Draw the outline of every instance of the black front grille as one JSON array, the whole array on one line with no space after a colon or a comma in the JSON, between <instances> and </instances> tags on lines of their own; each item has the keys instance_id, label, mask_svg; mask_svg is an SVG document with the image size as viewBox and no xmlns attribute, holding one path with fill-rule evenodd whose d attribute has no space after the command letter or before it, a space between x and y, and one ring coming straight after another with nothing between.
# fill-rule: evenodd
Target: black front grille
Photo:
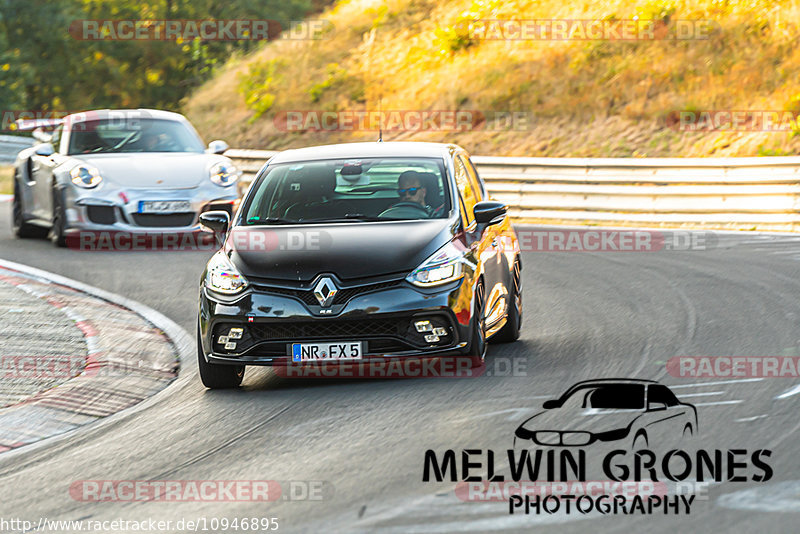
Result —
<instances>
[{"instance_id":1,"label":"black front grille","mask_svg":"<svg viewBox=\"0 0 800 534\"><path fill-rule=\"evenodd\" d=\"M338 290L331 305L344 304L354 297L363 294L383 289L399 286L402 280L394 280L392 281L384 282L348 288L342 288ZM312 288L306 290L300 289L282 288L257 284L252 284L255 288L266 292L294 297L300 300L308 306L320 306Z\"/></svg>"},{"instance_id":2,"label":"black front grille","mask_svg":"<svg viewBox=\"0 0 800 534\"><path fill-rule=\"evenodd\" d=\"M114 224L116 221L115 207L111 206L93 206L87 206L87 214L88 218L92 223L108 225Z\"/></svg>"},{"instance_id":3,"label":"black front grille","mask_svg":"<svg viewBox=\"0 0 800 534\"><path fill-rule=\"evenodd\" d=\"M366 316L360 319L325 319L296 321L289 319L248 323L221 322L213 326L213 346L216 353L233 355L245 353L255 346L259 355L286 355L288 343L324 341L367 341L366 351L372 353L386 353L406 351L417 348L434 346L445 347L457 342L451 320L441 313L424 316L436 326L445 326L448 330L448 334L432 344L424 340L425 333L418 333L412 323L420 317L403 316L378 318ZM229 335L230 328L242 328L242 333L239 339L219 340ZM236 346L225 350L225 341L235 342Z\"/></svg>"},{"instance_id":4,"label":"black front grille","mask_svg":"<svg viewBox=\"0 0 800 534\"><path fill-rule=\"evenodd\" d=\"M194 221L195 217L195 213L160 214L138 214L133 214L133 219L136 225L144 227L181 227L190 226Z\"/></svg>"},{"instance_id":5,"label":"black front grille","mask_svg":"<svg viewBox=\"0 0 800 534\"><path fill-rule=\"evenodd\" d=\"M318 321L294 322L259 323L248 325L253 337L260 341L281 340L298 341L296 340L317 339L331 340L340 339L360 339L366 337L398 337L406 333L407 323L392 319L379 319L381 320L337 321L322 320Z\"/></svg>"}]
</instances>

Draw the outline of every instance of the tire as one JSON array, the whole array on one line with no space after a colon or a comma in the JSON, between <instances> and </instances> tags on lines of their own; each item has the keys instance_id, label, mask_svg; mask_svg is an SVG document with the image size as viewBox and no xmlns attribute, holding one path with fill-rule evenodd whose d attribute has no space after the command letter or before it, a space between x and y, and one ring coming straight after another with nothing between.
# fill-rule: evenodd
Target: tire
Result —
<instances>
[{"instance_id":1,"label":"tire","mask_svg":"<svg viewBox=\"0 0 800 534\"><path fill-rule=\"evenodd\" d=\"M476 289L475 300L475 318L469 352L472 368L480 367L483 363L487 352L487 344L485 334L484 314L485 298L485 290L482 282L480 282Z\"/></svg>"},{"instance_id":2,"label":"tire","mask_svg":"<svg viewBox=\"0 0 800 534\"><path fill-rule=\"evenodd\" d=\"M63 203L63 196L60 191L54 188L52 194L53 201L52 206L53 211L52 220L52 225L49 234L49 238L56 247L66 247L66 215Z\"/></svg>"},{"instance_id":3,"label":"tire","mask_svg":"<svg viewBox=\"0 0 800 534\"><path fill-rule=\"evenodd\" d=\"M20 191L18 182L16 176L14 179L14 193L12 211L12 231L15 237L23 239L28 238L44 237L46 233L44 229L38 226L25 222L23 217L24 209L22 202L22 196Z\"/></svg>"},{"instance_id":4,"label":"tire","mask_svg":"<svg viewBox=\"0 0 800 534\"><path fill-rule=\"evenodd\" d=\"M228 389L240 386L244 376L245 366L223 365L208 363L203 353L200 338L199 328L198 326L197 339L198 367L201 380L205 387L211 389Z\"/></svg>"},{"instance_id":5,"label":"tire","mask_svg":"<svg viewBox=\"0 0 800 534\"><path fill-rule=\"evenodd\" d=\"M522 309L521 270L520 264L517 260L514 265L512 280L511 296L506 325L492 337L492 341L503 343L513 342L519 339L522 320Z\"/></svg>"}]
</instances>

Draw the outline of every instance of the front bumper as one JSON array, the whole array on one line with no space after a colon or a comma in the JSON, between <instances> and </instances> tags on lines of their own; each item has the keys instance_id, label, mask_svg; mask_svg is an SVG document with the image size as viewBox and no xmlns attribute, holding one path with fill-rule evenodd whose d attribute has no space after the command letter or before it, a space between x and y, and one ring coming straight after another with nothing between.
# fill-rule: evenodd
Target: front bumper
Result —
<instances>
[{"instance_id":1,"label":"front bumper","mask_svg":"<svg viewBox=\"0 0 800 534\"><path fill-rule=\"evenodd\" d=\"M445 286L422 290L402 280L383 288L356 295L340 306L334 306L335 316L320 316L318 307L310 305L298 296L274 293L267 289L249 289L234 299L211 293L203 286L200 297L199 323L201 347L207 361L218 364L279 366L293 364L290 356L292 343L362 341L363 357L359 360L324 360L325 364L371 362L397 359L469 355L472 319L471 311L472 289L467 279L462 279ZM413 323L420 320L430 320L437 326L447 329L447 334L434 343L425 342L424 334L417 333ZM231 328L243 328L242 337L236 340L236 349L226 350L219 338L229 332Z\"/></svg>"},{"instance_id":2,"label":"front bumper","mask_svg":"<svg viewBox=\"0 0 800 534\"><path fill-rule=\"evenodd\" d=\"M191 231L199 228L198 221L199 214L206 211L219 210L227 211L232 218L238 205L238 197L235 187L224 188L214 186L216 190L205 187L182 189L127 190L112 188L102 191L78 191L75 187L66 188L64 202L66 213L67 229L66 233L73 236L81 231L94 232L119 232L159 234ZM188 210L176 213L156 214L140 213L140 203L147 201L186 201L190 206Z\"/></svg>"}]
</instances>

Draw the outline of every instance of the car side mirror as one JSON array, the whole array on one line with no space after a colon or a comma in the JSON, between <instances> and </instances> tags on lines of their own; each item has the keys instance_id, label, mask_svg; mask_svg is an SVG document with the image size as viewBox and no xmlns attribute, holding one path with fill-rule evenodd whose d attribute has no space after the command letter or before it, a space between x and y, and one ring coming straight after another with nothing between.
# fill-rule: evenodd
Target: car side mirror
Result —
<instances>
[{"instance_id":1,"label":"car side mirror","mask_svg":"<svg viewBox=\"0 0 800 534\"><path fill-rule=\"evenodd\" d=\"M219 210L220 211L209 211L200 214L199 221L202 226L216 233L222 234L226 233L230 224L230 218L227 212Z\"/></svg>"},{"instance_id":2,"label":"car side mirror","mask_svg":"<svg viewBox=\"0 0 800 534\"><path fill-rule=\"evenodd\" d=\"M483 201L475 204L473 211L475 219L478 224L491 225L499 223L505 218L507 211L507 207L504 203L495 201Z\"/></svg>"},{"instance_id":3,"label":"car side mirror","mask_svg":"<svg viewBox=\"0 0 800 534\"><path fill-rule=\"evenodd\" d=\"M55 150L52 144L48 142L44 142L36 146L34 153L40 156L48 157L55 153Z\"/></svg>"},{"instance_id":4,"label":"car side mirror","mask_svg":"<svg viewBox=\"0 0 800 534\"><path fill-rule=\"evenodd\" d=\"M219 140L214 140L209 143L208 146L207 152L213 154L222 154L227 151L230 147L225 141Z\"/></svg>"},{"instance_id":5,"label":"car side mirror","mask_svg":"<svg viewBox=\"0 0 800 534\"><path fill-rule=\"evenodd\" d=\"M552 399L544 402L542 406L545 409L551 409L560 407L560 402L556 399Z\"/></svg>"},{"instance_id":6,"label":"car side mirror","mask_svg":"<svg viewBox=\"0 0 800 534\"><path fill-rule=\"evenodd\" d=\"M665 410L667 409L667 405L665 403L661 402L648 402L647 409L647 411L660 411Z\"/></svg>"}]
</instances>

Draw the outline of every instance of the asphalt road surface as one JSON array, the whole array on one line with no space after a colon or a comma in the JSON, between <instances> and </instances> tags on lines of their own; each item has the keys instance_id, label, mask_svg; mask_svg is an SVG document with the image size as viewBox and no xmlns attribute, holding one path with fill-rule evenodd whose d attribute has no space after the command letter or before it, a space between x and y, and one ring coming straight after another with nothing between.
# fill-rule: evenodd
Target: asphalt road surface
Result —
<instances>
[{"instance_id":1,"label":"asphalt road surface","mask_svg":"<svg viewBox=\"0 0 800 534\"><path fill-rule=\"evenodd\" d=\"M800 236L722 235L712 249L645 253L523 253L524 319L522 339L515 344L491 346L487 358L489 375L471 379L433 378L401 380L304 380L280 378L267 369L249 368L242 390L209 392L201 386L195 361L184 362L179 379L152 405L110 425L83 428L67 440L0 457L0 480L4 489L0 517L107 520L148 520L254 517L277 518L280 532L482 532L491 530L561 532L796 532L800 500L798 379L694 379L669 376L664 363L673 356L800 356ZM693 446L711 450L770 449L771 480L714 483L693 503L690 515L508 514L508 502L465 503L454 495L454 482L422 482L425 450L472 449L503 451L511 448L515 429L549 398L560 394L577 381L602 377L632 377L659 380L697 408L701 428ZM14 240L9 231L10 203L0 204L0 257L51 271L132 298L165 314L193 334L199 277L209 252L84 252L56 249L44 240ZM69 486L78 480L273 480L282 482L285 492L276 502L83 502L70 496ZM666 427L648 437L653 445L675 439L675 430ZM323 487L320 499L302 499L303 486ZM299 489L295 499L286 498L289 485Z\"/></svg>"}]
</instances>

